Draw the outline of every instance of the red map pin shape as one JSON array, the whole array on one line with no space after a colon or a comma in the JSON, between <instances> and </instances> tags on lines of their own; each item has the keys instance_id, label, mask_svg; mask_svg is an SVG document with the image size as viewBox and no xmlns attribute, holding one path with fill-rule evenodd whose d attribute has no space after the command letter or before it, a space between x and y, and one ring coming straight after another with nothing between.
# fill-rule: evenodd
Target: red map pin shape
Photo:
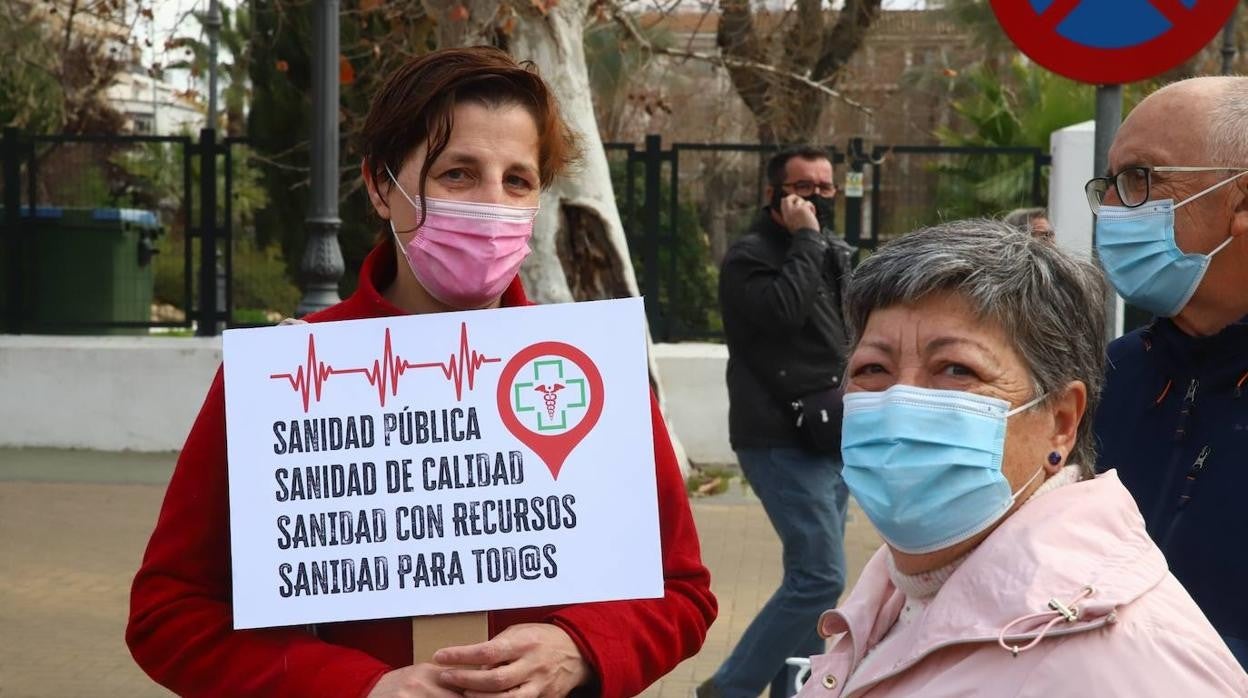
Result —
<instances>
[{"instance_id":1,"label":"red map pin shape","mask_svg":"<svg viewBox=\"0 0 1248 698\"><path fill-rule=\"evenodd\" d=\"M595 426L602 413L604 397L603 382L597 367L584 352L568 344L557 342L541 342L521 350L504 367L497 387L497 402L501 419L510 432L539 456L556 480L567 457Z\"/></svg>"}]
</instances>

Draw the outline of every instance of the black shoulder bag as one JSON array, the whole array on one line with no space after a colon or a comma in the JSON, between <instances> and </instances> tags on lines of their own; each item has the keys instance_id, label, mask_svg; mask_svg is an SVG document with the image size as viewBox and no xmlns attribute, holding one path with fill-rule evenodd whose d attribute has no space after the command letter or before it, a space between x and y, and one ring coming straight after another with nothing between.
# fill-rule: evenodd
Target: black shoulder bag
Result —
<instances>
[{"instance_id":1,"label":"black shoulder bag","mask_svg":"<svg viewBox=\"0 0 1248 698\"><path fill-rule=\"evenodd\" d=\"M810 393L791 402L790 407L794 415L795 423L807 444L812 450L822 453L840 456L842 433L843 403L843 392L838 382L837 386Z\"/></svg>"},{"instance_id":2,"label":"black shoulder bag","mask_svg":"<svg viewBox=\"0 0 1248 698\"><path fill-rule=\"evenodd\" d=\"M839 378L834 378L835 384L831 387L805 394L790 400L784 398L768 384L764 374L746 363L750 370L783 413L792 420L805 446L809 449L818 453L840 456L843 409L843 392Z\"/></svg>"}]
</instances>

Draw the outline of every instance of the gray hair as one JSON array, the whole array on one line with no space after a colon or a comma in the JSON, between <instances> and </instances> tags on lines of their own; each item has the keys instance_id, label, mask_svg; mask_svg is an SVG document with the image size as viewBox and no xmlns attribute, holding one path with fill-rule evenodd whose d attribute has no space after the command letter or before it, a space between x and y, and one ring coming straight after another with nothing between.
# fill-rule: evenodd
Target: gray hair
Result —
<instances>
[{"instance_id":1,"label":"gray hair","mask_svg":"<svg viewBox=\"0 0 1248 698\"><path fill-rule=\"evenodd\" d=\"M1208 138L1209 156L1216 161L1212 164L1233 167L1248 167L1248 77L1227 77L1219 79L1210 114Z\"/></svg>"},{"instance_id":2,"label":"gray hair","mask_svg":"<svg viewBox=\"0 0 1248 698\"><path fill-rule=\"evenodd\" d=\"M1042 207L1035 207L1031 208L1018 208L1011 211L1003 217L1004 222L1025 231L1029 231L1031 227L1031 222L1036 218L1043 217L1047 218L1047 210Z\"/></svg>"},{"instance_id":3,"label":"gray hair","mask_svg":"<svg viewBox=\"0 0 1248 698\"><path fill-rule=\"evenodd\" d=\"M1106 346L1103 311L1107 288L1100 269L1090 262L1076 259L1051 244L1035 238L1002 221L978 219L945 223L916 231L889 242L869 257L854 272L847 299L852 348L857 347L872 311L917 301L934 292L953 292L965 296L981 319L1001 326L1028 368L1039 393L1053 395L1072 381L1082 381L1087 388L1087 409L1078 428L1076 443L1068 462L1078 464L1087 476L1093 472L1097 458L1091 423L1099 403L1105 368Z\"/></svg>"}]
</instances>

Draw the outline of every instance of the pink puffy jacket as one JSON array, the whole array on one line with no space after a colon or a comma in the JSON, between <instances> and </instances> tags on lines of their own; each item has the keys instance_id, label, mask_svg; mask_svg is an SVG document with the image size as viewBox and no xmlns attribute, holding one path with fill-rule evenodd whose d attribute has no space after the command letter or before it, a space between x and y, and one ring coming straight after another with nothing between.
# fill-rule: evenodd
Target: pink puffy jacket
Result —
<instances>
[{"instance_id":1,"label":"pink puffy jacket","mask_svg":"<svg viewBox=\"0 0 1248 698\"><path fill-rule=\"evenodd\" d=\"M1203 697L1248 696L1248 677L1185 590L1168 571L1163 555L1147 535L1139 510L1113 470L1095 479L1062 487L1026 502L973 551L931 601L923 614L880 650L888 656L873 657L868 671L854 672L865 656L893 627L905 600L889 579L886 547L876 552L843 606L822 615L818 630L829 639L829 652L812 658L812 675L799 695L803 698L914 696L1131 696ZM1228 549L1227 556L1245 553Z\"/></svg>"}]
</instances>

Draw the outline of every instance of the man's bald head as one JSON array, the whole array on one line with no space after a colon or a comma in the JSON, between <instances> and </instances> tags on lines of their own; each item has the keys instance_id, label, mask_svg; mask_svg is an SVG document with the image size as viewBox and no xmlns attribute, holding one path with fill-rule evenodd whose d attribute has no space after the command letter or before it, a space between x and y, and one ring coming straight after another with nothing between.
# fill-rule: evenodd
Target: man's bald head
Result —
<instances>
[{"instance_id":1,"label":"man's bald head","mask_svg":"<svg viewBox=\"0 0 1248 698\"><path fill-rule=\"evenodd\" d=\"M1215 81L1214 107L1210 113L1210 156L1214 158L1214 163L1232 167L1248 167L1248 77L1206 78Z\"/></svg>"},{"instance_id":2,"label":"man's bald head","mask_svg":"<svg viewBox=\"0 0 1248 698\"><path fill-rule=\"evenodd\" d=\"M1169 84L1148 96L1131 112L1122 127L1129 132L1139 127L1152 135L1174 140L1195 159L1191 164L1237 166L1248 165L1248 77L1197 77Z\"/></svg>"}]
</instances>

